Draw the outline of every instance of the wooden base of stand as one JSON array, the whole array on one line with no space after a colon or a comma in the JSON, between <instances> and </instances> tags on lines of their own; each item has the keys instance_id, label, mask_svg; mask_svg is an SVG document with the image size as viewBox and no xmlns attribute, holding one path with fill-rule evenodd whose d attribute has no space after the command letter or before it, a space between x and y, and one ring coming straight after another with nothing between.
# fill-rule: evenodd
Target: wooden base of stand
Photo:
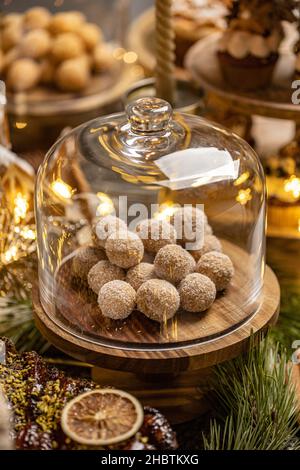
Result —
<instances>
[{"instance_id":1,"label":"wooden base of stand","mask_svg":"<svg viewBox=\"0 0 300 470\"><path fill-rule=\"evenodd\" d=\"M262 304L256 313L246 322L224 335L203 343L196 344L190 347L185 347L174 349L152 350L126 349L107 347L77 336L59 326L56 321L47 315L40 302L38 289L34 289L33 298L35 309L35 318L37 326L46 339L59 349L69 355L94 366L92 373L94 380L104 386L108 385L122 388L134 394L145 404L157 407L174 423L190 420L201 414L207 410L207 402L204 395L208 389L213 366L237 356L248 349L251 336L258 338L270 325L276 322L278 315L280 300L280 288L276 277L268 266L266 270Z\"/></svg>"}]
</instances>

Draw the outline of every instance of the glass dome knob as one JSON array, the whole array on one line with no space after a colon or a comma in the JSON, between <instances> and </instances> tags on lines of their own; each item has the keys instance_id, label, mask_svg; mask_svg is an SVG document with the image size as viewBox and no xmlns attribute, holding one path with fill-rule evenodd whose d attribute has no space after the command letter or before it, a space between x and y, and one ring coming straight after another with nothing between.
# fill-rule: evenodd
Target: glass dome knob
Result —
<instances>
[{"instance_id":1,"label":"glass dome knob","mask_svg":"<svg viewBox=\"0 0 300 470\"><path fill-rule=\"evenodd\" d=\"M128 105L126 109L127 114L131 127L132 132L153 133L155 133L167 130L172 119L173 111L171 105L163 99L155 98L141 98Z\"/></svg>"}]
</instances>

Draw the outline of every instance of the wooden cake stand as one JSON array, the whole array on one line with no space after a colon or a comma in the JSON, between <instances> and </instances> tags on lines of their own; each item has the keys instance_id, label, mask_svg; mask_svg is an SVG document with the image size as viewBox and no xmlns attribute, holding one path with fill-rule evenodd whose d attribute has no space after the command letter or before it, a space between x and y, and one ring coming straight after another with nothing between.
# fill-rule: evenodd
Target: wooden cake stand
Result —
<instances>
[{"instance_id":1,"label":"wooden cake stand","mask_svg":"<svg viewBox=\"0 0 300 470\"><path fill-rule=\"evenodd\" d=\"M48 341L70 356L93 365L93 378L102 385L120 387L133 393L143 402L162 409L174 423L191 419L203 412L207 407L205 393L209 387L209 379L213 366L233 358L246 351L249 346L251 336L257 337L277 320L280 298L280 288L274 273L267 266L261 302L242 309L241 304L245 305L245 291L249 277L245 277L249 264L246 259L241 257L245 252L226 241L225 252L229 254L236 268L236 274L227 292L219 296L209 311L201 314L178 313L174 320L162 326L156 322L150 320L138 312L134 312L127 320L116 322L104 318L97 305L97 297L86 286L71 278L70 273L71 258L66 258L59 269L56 279L57 284L56 305L48 306L41 303L38 289L34 289L33 298L37 327Z\"/></svg>"},{"instance_id":2,"label":"wooden cake stand","mask_svg":"<svg viewBox=\"0 0 300 470\"><path fill-rule=\"evenodd\" d=\"M80 93L67 93L59 92L53 87L40 86L31 91L24 93L8 94L8 104L7 108L11 131L14 150L28 151L37 146L48 149L55 141L62 130L67 127L75 127L100 115L120 111L121 105L120 98L131 85L144 77L142 68L131 65L122 64L110 71L92 77L86 90Z\"/></svg>"},{"instance_id":3,"label":"wooden cake stand","mask_svg":"<svg viewBox=\"0 0 300 470\"><path fill-rule=\"evenodd\" d=\"M194 45L187 54L185 63L186 67L191 74L196 83L202 86L206 92L213 95L213 97L219 99L220 104L232 109L241 114L248 114L249 116L258 115L265 117L292 120L300 123L300 106L292 103L292 96L295 90L291 87L294 80L294 68L295 57L290 53L286 52L282 52L275 71L272 84L266 89L249 92L241 92L229 86L224 79L220 70L217 54L217 48L220 32L203 39Z\"/></svg>"},{"instance_id":4,"label":"wooden cake stand","mask_svg":"<svg viewBox=\"0 0 300 470\"><path fill-rule=\"evenodd\" d=\"M290 135L293 131L293 122L299 129L300 121L300 105L293 104L292 97L296 90L292 85L295 78L294 72L295 68L295 58L286 44L281 53L280 58L276 67L272 83L267 89L256 90L251 92L242 92L230 87L222 75L217 56L217 46L220 34L216 34L200 41L191 48L186 58L186 66L196 83L205 90L207 107L211 110L210 118L227 126L230 121L227 117L242 116L248 123L248 128L251 132L252 124L256 123L257 133L261 134L253 137L262 141L258 147L258 152L262 159L271 155L276 155L280 148L292 139ZM294 204L283 205L269 202L268 221L268 237L299 238L299 204L296 200ZM290 122L291 126L285 128L282 124L283 120ZM276 142L276 135L280 139ZM287 136L283 133L287 130Z\"/></svg>"}]
</instances>

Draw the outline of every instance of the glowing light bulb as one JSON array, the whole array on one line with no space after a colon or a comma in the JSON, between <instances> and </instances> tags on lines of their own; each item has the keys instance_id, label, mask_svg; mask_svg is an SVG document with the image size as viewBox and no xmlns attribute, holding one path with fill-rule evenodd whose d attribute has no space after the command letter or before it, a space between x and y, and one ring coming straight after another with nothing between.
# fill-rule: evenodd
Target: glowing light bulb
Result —
<instances>
[{"instance_id":1,"label":"glowing light bulb","mask_svg":"<svg viewBox=\"0 0 300 470\"><path fill-rule=\"evenodd\" d=\"M17 129L21 130L27 127L27 123L25 122L16 122L15 125Z\"/></svg>"},{"instance_id":2,"label":"glowing light bulb","mask_svg":"<svg viewBox=\"0 0 300 470\"><path fill-rule=\"evenodd\" d=\"M29 205L26 196L25 196L21 193L17 193L17 194L14 200L14 217L16 222L18 223L23 219L25 218L28 210Z\"/></svg>"},{"instance_id":3,"label":"glowing light bulb","mask_svg":"<svg viewBox=\"0 0 300 470\"><path fill-rule=\"evenodd\" d=\"M73 195L74 191L71 186L66 183L62 180L61 179L57 179L51 183L51 188L54 193L59 197L65 199L71 199L72 195Z\"/></svg>"},{"instance_id":4,"label":"glowing light bulb","mask_svg":"<svg viewBox=\"0 0 300 470\"><path fill-rule=\"evenodd\" d=\"M284 190L288 193L292 193L292 194L295 199L299 199L300 195L300 179L298 178L294 175L291 176L291 177L284 182Z\"/></svg>"},{"instance_id":5,"label":"glowing light bulb","mask_svg":"<svg viewBox=\"0 0 300 470\"><path fill-rule=\"evenodd\" d=\"M251 189L249 188L245 189L245 190L243 189L239 190L237 197L236 196L236 201L240 203L242 205L246 205L252 198Z\"/></svg>"},{"instance_id":6,"label":"glowing light bulb","mask_svg":"<svg viewBox=\"0 0 300 470\"><path fill-rule=\"evenodd\" d=\"M123 59L126 64L132 64L136 62L138 58L137 54L135 52L131 51L124 53Z\"/></svg>"},{"instance_id":7,"label":"glowing light bulb","mask_svg":"<svg viewBox=\"0 0 300 470\"><path fill-rule=\"evenodd\" d=\"M35 240L36 238L36 232L28 227L24 227L20 232L21 237L22 237L27 240Z\"/></svg>"},{"instance_id":8,"label":"glowing light bulb","mask_svg":"<svg viewBox=\"0 0 300 470\"><path fill-rule=\"evenodd\" d=\"M96 194L99 200L99 205L97 206L96 215L99 216L103 216L111 214L116 211L115 210L113 202L109 196L104 193L100 192Z\"/></svg>"},{"instance_id":9,"label":"glowing light bulb","mask_svg":"<svg viewBox=\"0 0 300 470\"><path fill-rule=\"evenodd\" d=\"M160 206L159 212L158 212L154 214L154 218L158 220L169 220L175 213L178 209L178 206L174 205L172 202L168 202L163 204Z\"/></svg>"},{"instance_id":10,"label":"glowing light bulb","mask_svg":"<svg viewBox=\"0 0 300 470\"><path fill-rule=\"evenodd\" d=\"M8 263L15 259L16 259L17 254L18 250L16 246L11 246L3 255L4 263Z\"/></svg>"}]
</instances>

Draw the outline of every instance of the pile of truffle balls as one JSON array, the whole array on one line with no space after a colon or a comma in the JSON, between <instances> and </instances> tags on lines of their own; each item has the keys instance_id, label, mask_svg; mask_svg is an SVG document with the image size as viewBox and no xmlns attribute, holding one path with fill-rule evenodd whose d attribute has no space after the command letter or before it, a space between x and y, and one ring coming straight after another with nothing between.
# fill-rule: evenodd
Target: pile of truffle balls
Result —
<instances>
[{"instance_id":1,"label":"pile of truffle balls","mask_svg":"<svg viewBox=\"0 0 300 470\"><path fill-rule=\"evenodd\" d=\"M70 92L76 92L85 89L88 85L92 74L105 71L113 67L115 63L110 49L104 44L101 29L95 24L87 22L85 15L78 11L61 12L53 15L46 8L36 7L26 11L24 14L12 13L3 16L0 25L0 76L5 79L8 88L16 92L26 91L35 87L40 84L54 86L63 91Z\"/></svg>"},{"instance_id":2,"label":"pile of truffle balls","mask_svg":"<svg viewBox=\"0 0 300 470\"><path fill-rule=\"evenodd\" d=\"M183 225L188 220L194 225L201 221L201 231L204 227L204 240L200 249L189 252L183 247L194 240L178 239L173 220L168 221L153 219L142 220L137 226L135 232L129 231L126 224L120 219L111 215L100 218L93 227L94 246L83 247L75 252L72 263L73 275L87 281L89 288L97 294L99 306L104 317L116 320L125 319L136 309L152 320L159 322L165 322L175 316L179 309L189 312L201 313L210 308L216 298L217 292L224 291L229 285L234 274L234 267L229 257L223 253L220 241L215 237L204 213L198 209L192 207L179 209L185 216L181 218Z\"/></svg>"}]
</instances>

